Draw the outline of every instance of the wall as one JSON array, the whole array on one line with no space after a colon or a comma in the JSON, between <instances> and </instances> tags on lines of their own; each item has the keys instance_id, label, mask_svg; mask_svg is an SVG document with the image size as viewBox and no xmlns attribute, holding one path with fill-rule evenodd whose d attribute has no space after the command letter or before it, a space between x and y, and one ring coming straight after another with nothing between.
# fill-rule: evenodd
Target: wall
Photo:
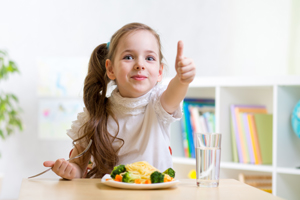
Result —
<instances>
[{"instance_id":1,"label":"wall","mask_svg":"<svg viewBox=\"0 0 300 200\"><path fill-rule=\"evenodd\" d=\"M0 150L2 154L0 161L0 172L5 174L2 190L0 198L7 199L17 199L22 179L44 170L42 163L46 160L54 160L58 158L67 158L69 152L72 147L71 140L42 140L38 138L38 121L37 117L38 107L36 58L41 57L88 57L98 44L109 41L111 35L124 24L135 21L145 23L154 28L161 35L163 50L169 69L166 76L175 76L174 64L177 41L181 39L185 44L185 55L194 59L197 67L197 76L252 76L286 74L290 73L288 52L290 38L291 2L284 0L256 0L250 1L230 0L194 1L190 0L184 1L175 0L171 1L142 1L136 0L118 1L92 0L86 1L72 0L60 1L56 0L50 1L26 0L28 1L0 0L0 49L7 49L12 59L16 61L21 71L21 75L12 75L8 81L0 83L0 89L14 93L18 96L23 110L22 119L26 129L22 133L18 132L4 141L0 140ZM42 177L56 177L51 171Z\"/></svg>"}]
</instances>

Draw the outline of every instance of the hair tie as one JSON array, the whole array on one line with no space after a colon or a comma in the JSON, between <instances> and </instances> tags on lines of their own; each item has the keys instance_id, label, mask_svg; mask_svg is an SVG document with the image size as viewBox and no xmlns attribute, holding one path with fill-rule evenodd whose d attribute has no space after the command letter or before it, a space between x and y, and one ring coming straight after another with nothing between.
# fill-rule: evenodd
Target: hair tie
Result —
<instances>
[{"instance_id":1,"label":"hair tie","mask_svg":"<svg viewBox=\"0 0 300 200\"><path fill-rule=\"evenodd\" d=\"M106 47L108 50L109 48L110 42L107 42Z\"/></svg>"}]
</instances>

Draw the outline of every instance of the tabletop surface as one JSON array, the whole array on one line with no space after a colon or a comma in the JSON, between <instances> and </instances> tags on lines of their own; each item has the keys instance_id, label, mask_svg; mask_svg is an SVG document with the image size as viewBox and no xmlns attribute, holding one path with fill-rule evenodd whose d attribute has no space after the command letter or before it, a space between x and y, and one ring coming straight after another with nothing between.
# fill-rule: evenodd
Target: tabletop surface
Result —
<instances>
[{"instance_id":1,"label":"tabletop surface","mask_svg":"<svg viewBox=\"0 0 300 200\"><path fill-rule=\"evenodd\" d=\"M221 179L220 182L219 187L215 188L198 188L196 185L196 181L191 179L179 179L180 183L176 186L168 189L144 190L135 190L119 189L107 186L101 183L101 179L74 179L70 181L61 179L40 179L23 179L19 196L19 200L36 200L41 199L45 200L49 199L80 200L78 199L100 200L108 199L115 200L124 200L128 199L133 200L162 200L166 199L170 200L185 199L199 199L222 200L231 200L235 199L242 200L279 200L280 198L268 193L245 184L233 179Z\"/></svg>"}]
</instances>

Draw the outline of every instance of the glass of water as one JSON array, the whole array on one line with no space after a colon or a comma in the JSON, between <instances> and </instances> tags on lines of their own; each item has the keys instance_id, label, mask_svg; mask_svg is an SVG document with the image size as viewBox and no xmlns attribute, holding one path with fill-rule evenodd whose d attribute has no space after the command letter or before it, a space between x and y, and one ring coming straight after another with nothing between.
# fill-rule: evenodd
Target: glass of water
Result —
<instances>
[{"instance_id":1,"label":"glass of water","mask_svg":"<svg viewBox=\"0 0 300 200\"><path fill-rule=\"evenodd\" d=\"M200 187L218 187L219 183L220 164L221 152L221 134L219 133L196 133L195 136L195 140L196 162L196 174L197 186Z\"/></svg>"}]
</instances>

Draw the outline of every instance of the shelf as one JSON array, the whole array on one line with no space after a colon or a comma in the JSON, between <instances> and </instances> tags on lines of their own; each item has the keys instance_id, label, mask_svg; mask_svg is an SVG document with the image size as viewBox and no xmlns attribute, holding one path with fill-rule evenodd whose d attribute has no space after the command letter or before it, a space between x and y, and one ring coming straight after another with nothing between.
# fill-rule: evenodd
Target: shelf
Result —
<instances>
[{"instance_id":1,"label":"shelf","mask_svg":"<svg viewBox=\"0 0 300 200\"><path fill-rule=\"evenodd\" d=\"M206 87L213 87L220 86L225 87L229 86L238 87L243 86L241 87L248 86L272 86L276 84L277 85L286 86L299 85L299 76L257 76L253 77L249 76L241 77L237 77L231 76L233 77L196 77L193 81L189 86L190 87L199 87L197 88ZM172 77L165 77L162 82L163 84L167 84L171 81Z\"/></svg>"},{"instance_id":2,"label":"shelf","mask_svg":"<svg viewBox=\"0 0 300 200\"><path fill-rule=\"evenodd\" d=\"M300 169L290 168L279 167L278 169L277 167L277 173L286 174L296 175L300 175Z\"/></svg>"},{"instance_id":3,"label":"shelf","mask_svg":"<svg viewBox=\"0 0 300 200\"><path fill-rule=\"evenodd\" d=\"M197 77L190 85L186 97L191 98L211 98L215 100L215 126L216 132L222 132L221 175L226 178L237 178L238 174L245 171L250 174L272 174L273 180L273 195L281 197L285 199L299 199L300 191L298 188L299 182L300 169L294 168L300 165L300 159L299 155L300 145L300 140L293 131L291 125L291 116L294 107L300 99L300 76L283 76L281 77ZM231 120L230 106L233 104L259 105L265 105L268 113L273 115L272 159L273 165L261 165L245 164L233 162ZM184 152L180 122L172 124L172 138L171 145L176 151L173 158L174 166L185 175L192 169L195 169L196 165L195 159L191 158L184 158ZM166 82L171 81L168 78Z\"/></svg>"},{"instance_id":4,"label":"shelf","mask_svg":"<svg viewBox=\"0 0 300 200\"><path fill-rule=\"evenodd\" d=\"M232 169L245 170L252 171L267 172L271 172L273 171L273 167L269 165L260 165L246 164L230 162L221 162L221 168L228 169Z\"/></svg>"},{"instance_id":5,"label":"shelf","mask_svg":"<svg viewBox=\"0 0 300 200\"><path fill-rule=\"evenodd\" d=\"M230 162L221 162L221 163L220 167L224 169L233 169L244 170L253 171L268 172L272 172L273 168L272 166L268 165L259 165L245 164ZM173 157L173 163L187 165L191 165L195 166L196 164L196 162L194 158L175 157ZM300 170L298 170L299 172L300 175Z\"/></svg>"}]
</instances>

